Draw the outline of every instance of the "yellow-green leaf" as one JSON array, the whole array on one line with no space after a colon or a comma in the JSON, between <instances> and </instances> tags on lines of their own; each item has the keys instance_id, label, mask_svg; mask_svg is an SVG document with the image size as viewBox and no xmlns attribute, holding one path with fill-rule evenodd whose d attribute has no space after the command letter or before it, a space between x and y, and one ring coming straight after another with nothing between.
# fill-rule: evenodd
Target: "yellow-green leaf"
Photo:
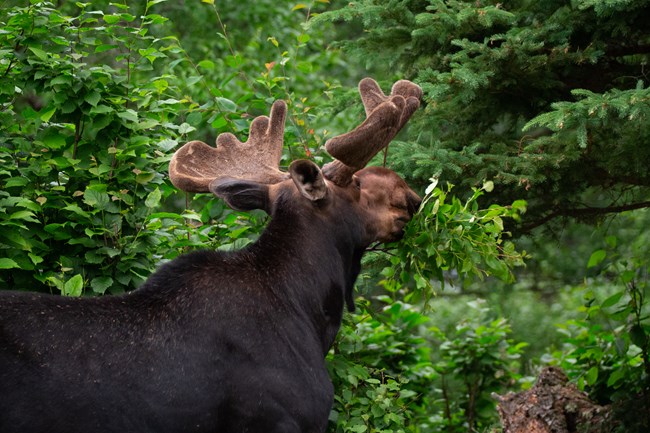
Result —
<instances>
[{"instance_id":1,"label":"yellow-green leaf","mask_svg":"<svg viewBox=\"0 0 650 433\"><path fill-rule=\"evenodd\" d=\"M162 195L160 189L156 188L148 194L145 200L145 206L149 208L154 208L158 206L160 202Z\"/></svg>"},{"instance_id":2,"label":"yellow-green leaf","mask_svg":"<svg viewBox=\"0 0 650 433\"><path fill-rule=\"evenodd\" d=\"M20 267L14 260L7 258L0 258L0 269L7 269L18 268Z\"/></svg>"},{"instance_id":3,"label":"yellow-green leaf","mask_svg":"<svg viewBox=\"0 0 650 433\"><path fill-rule=\"evenodd\" d=\"M81 295L83 287L83 278L80 274L76 274L65 283L63 289L62 294L66 296L73 296L77 297Z\"/></svg>"},{"instance_id":4,"label":"yellow-green leaf","mask_svg":"<svg viewBox=\"0 0 650 433\"><path fill-rule=\"evenodd\" d=\"M600 250L594 251L591 255L588 261L587 267L590 268L594 267L598 265L605 259L606 255L606 251L601 249Z\"/></svg>"},{"instance_id":5,"label":"yellow-green leaf","mask_svg":"<svg viewBox=\"0 0 650 433\"><path fill-rule=\"evenodd\" d=\"M45 122L48 122L55 112L57 110L54 108L47 111L45 111L42 115L41 113L40 119Z\"/></svg>"}]
</instances>

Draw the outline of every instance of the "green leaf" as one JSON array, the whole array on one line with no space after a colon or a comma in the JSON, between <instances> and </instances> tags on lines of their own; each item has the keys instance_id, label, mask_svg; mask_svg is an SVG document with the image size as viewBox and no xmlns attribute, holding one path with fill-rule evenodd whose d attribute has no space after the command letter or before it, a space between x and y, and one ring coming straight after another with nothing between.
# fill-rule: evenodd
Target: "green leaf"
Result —
<instances>
[{"instance_id":1,"label":"green leaf","mask_svg":"<svg viewBox=\"0 0 650 433\"><path fill-rule=\"evenodd\" d=\"M113 44L99 44L95 49L95 53L99 53L107 51L113 49L118 48L118 46Z\"/></svg>"},{"instance_id":2,"label":"green leaf","mask_svg":"<svg viewBox=\"0 0 650 433\"><path fill-rule=\"evenodd\" d=\"M86 237L76 237L69 240L67 244L74 245L82 245L87 248L91 248L96 246L98 242Z\"/></svg>"},{"instance_id":3,"label":"green leaf","mask_svg":"<svg viewBox=\"0 0 650 433\"><path fill-rule=\"evenodd\" d=\"M99 92L95 91L93 91L85 96L84 100L94 107L97 106L98 102L101 100L101 96Z\"/></svg>"},{"instance_id":4,"label":"green leaf","mask_svg":"<svg viewBox=\"0 0 650 433\"><path fill-rule=\"evenodd\" d=\"M0 269L5 269L20 268L20 267L14 260L7 258L0 258Z\"/></svg>"},{"instance_id":5,"label":"green leaf","mask_svg":"<svg viewBox=\"0 0 650 433\"><path fill-rule=\"evenodd\" d=\"M234 112L238 109L236 103L226 98L222 97L215 97L216 101L219 108L224 111L230 112Z\"/></svg>"},{"instance_id":6,"label":"green leaf","mask_svg":"<svg viewBox=\"0 0 650 433\"><path fill-rule=\"evenodd\" d=\"M136 175L136 182L140 184L146 184L153 180L155 176L155 173L149 172L142 172Z\"/></svg>"},{"instance_id":7,"label":"green leaf","mask_svg":"<svg viewBox=\"0 0 650 433\"><path fill-rule=\"evenodd\" d=\"M179 127L178 132L181 134L186 134L190 132L192 132L196 130L196 128L184 122Z\"/></svg>"},{"instance_id":8,"label":"green leaf","mask_svg":"<svg viewBox=\"0 0 650 433\"><path fill-rule=\"evenodd\" d=\"M616 305L620 300L625 293L624 291L621 291L607 298L601 305L602 308L607 308Z\"/></svg>"},{"instance_id":9,"label":"green leaf","mask_svg":"<svg viewBox=\"0 0 650 433\"><path fill-rule=\"evenodd\" d=\"M166 152L176 147L178 145L178 141L176 140L169 139L165 139L161 141L156 145L163 151Z\"/></svg>"},{"instance_id":10,"label":"green leaf","mask_svg":"<svg viewBox=\"0 0 650 433\"><path fill-rule=\"evenodd\" d=\"M138 120L138 113L131 109L126 109L125 111L119 112L117 113L118 117L123 118L121 119L127 120L133 122L137 122Z\"/></svg>"},{"instance_id":11,"label":"green leaf","mask_svg":"<svg viewBox=\"0 0 650 433\"><path fill-rule=\"evenodd\" d=\"M228 66L234 68L238 68L242 65L243 61L241 57L242 56L235 54L237 55L230 55L226 56L225 61Z\"/></svg>"},{"instance_id":12,"label":"green leaf","mask_svg":"<svg viewBox=\"0 0 650 433\"><path fill-rule=\"evenodd\" d=\"M43 262L45 260L40 256L36 255L32 253L28 253L28 255L34 265L38 265L38 264Z\"/></svg>"},{"instance_id":13,"label":"green leaf","mask_svg":"<svg viewBox=\"0 0 650 433\"><path fill-rule=\"evenodd\" d=\"M90 114L102 114L109 113L115 111L114 109L109 106L104 105L100 104L90 109Z\"/></svg>"},{"instance_id":14,"label":"green leaf","mask_svg":"<svg viewBox=\"0 0 650 433\"><path fill-rule=\"evenodd\" d=\"M21 187L27 185L29 182L29 180L25 178L21 177L13 177L8 179L5 183L4 187L6 188L15 187Z\"/></svg>"},{"instance_id":15,"label":"green leaf","mask_svg":"<svg viewBox=\"0 0 650 433\"><path fill-rule=\"evenodd\" d=\"M300 61L298 62L297 62L296 66L299 71L304 73L308 73L312 72L313 68L313 66L311 62L304 61Z\"/></svg>"},{"instance_id":16,"label":"green leaf","mask_svg":"<svg viewBox=\"0 0 650 433\"><path fill-rule=\"evenodd\" d=\"M59 75L51 80L50 83L52 85L70 85L72 82L72 78L68 75Z\"/></svg>"},{"instance_id":17,"label":"green leaf","mask_svg":"<svg viewBox=\"0 0 650 433\"><path fill-rule=\"evenodd\" d=\"M40 119L44 122L48 122L56 111L56 108L53 108L49 110L44 112L40 115Z\"/></svg>"},{"instance_id":18,"label":"green leaf","mask_svg":"<svg viewBox=\"0 0 650 433\"><path fill-rule=\"evenodd\" d=\"M87 219L90 219L90 214L89 214L81 209L77 204L71 204L62 208L63 210L67 210Z\"/></svg>"},{"instance_id":19,"label":"green leaf","mask_svg":"<svg viewBox=\"0 0 650 433\"><path fill-rule=\"evenodd\" d=\"M594 366L587 371L586 376L586 380L588 385L594 385L598 378L598 376L599 372L598 367Z\"/></svg>"},{"instance_id":20,"label":"green leaf","mask_svg":"<svg viewBox=\"0 0 650 433\"><path fill-rule=\"evenodd\" d=\"M211 126L215 129L219 129L227 125L228 123L228 121L222 116L218 116L211 124Z\"/></svg>"},{"instance_id":21,"label":"green leaf","mask_svg":"<svg viewBox=\"0 0 650 433\"><path fill-rule=\"evenodd\" d=\"M621 273L620 278L621 276L621 281L625 284L627 284L634 280L636 276L636 272L633 270L626 270Z\"/></svg>"},{"instance_id":22,"label":"green leaf","mask_svg":"<svg viewBox=\"0 0 650 433\"><path fill-rule=\"evenodd\" d=\"M87 263L95 264L99 264L103 262L105 257L93 251L87 251L84 256L85 259Z\"/></svg>"},{"instance_id":23,"label":"green leaf","mask_svg":"<svg viewBox=\"0 0 650 433\"><path fill-rule=\"evenodd\" d=\"M121 19L122 18L118 15L104 15L103 20L108 24L114 24L120 21Z\"/></svg>"},{"instance_id":24,"label":"green leaf","mask_svg":"<svg viewBox=\"0 0 650 433\"><path fill-rule=\"evenodd\" d=\"M92 279L91 284L92 291L98 294L104 294L107 289L113 285L113 278L106 276L98 277Z\"/></svg>"},{"instance_id":25,"label":"green leaf","mask_svg":"<svg viewBox=\"0 0 650 433\"><path fill-rule=\"evenodd\" d=\"M627 371L623 368L618 367L620 368L613 370L609 377L607 381L607 386L610 387L617 387L618 382L625 378L627 374Z\"/></svg>"},{"instance_id":26,"label":"green leaf","mask_svg":"<svg viewBox=\"0 0 650 433\"><path fill-rule=\"evenodd\" d=\"M158 207L159 204L162 196L162 194L159 188L156 188L148 194L145 200L145 206L151 209Z\"/></svg>"},{"instance_id":27,"label":"green leaf","mask_svg":"<svg viewBox=\"0 0 650 433\"><path fill-rule=\"evenodd\" d=\"M85 203L92 207L103 211L110 202L110 198L107 193L93 189L93 187L88 187L85 191L83 196Z\"/></svg>"},{"instance_id":28,"label":"green leaf","mask_svg":"<svg viewBox=\"0 0 650 433\"><path fill-rule=\"evenodd\" d=\"M27 221L32 222L39 223L39 222L35 217L34 213L31 211L25 210L21 210L23 211L18 211L11 214L10 213L9 219L18 219Z\"/></svg>"},{"instance_id":29,"label":"green leaf","mask_svg":"<svg viewBox=\"0 0 650 433\"><path fill-rule=\"evenodd\" d=\"M51 149L60 149L66 145L66 136L62 135L56 130L50 128L42 140L44 145Z\"/></svg>"},{"instance_id":30,"label":"green leaf","mask_svg":"<svg viewBox=\"0 0 650 433\"><path fill-rule=\"evenodd\" d=\"M170 212L160 212L156 213L153 213L149 216L148 220L156 219L169 218L169 219L182 220L184 219L183 215L178 214Z\"/></svg>"},{"instance_id":31,"label":"green leaf","mask_svg":"<svg viewBox=\"0 0 650 433\"><path fill-rule=\"evenodd\" d=\"M18 230L8 230L4 229L0 232L3 239L3 243L7 244L7 243L22 250L27 251L31 251L32 245L21 234Z\"/></svg>"},{"instance_id":32,"label":"green leaf","mask_svg":"<svg viewBox=\"0 0 650 433\"><path fill-rule=\"evenodd\" d=\"M206 59L199 62L197 65L200 68L208 70L213 70L215 69L215 65L213 61L209 60Z\"/></svg>"},{"instance_id":33,"label":"green leaf","mask_svg":"<svg viewBox=\"0 0 650 433\"><path fill-rule=\"evenodd\" d=\"M39 48L33 47L29 47L29 50L33 52L39 59L43 60L47 60L47 52Z\"/></svg>"},{"instance_id":34,"label":"green leaf","mask_svg":"<svg viewBox=\"0 0 650 433\"><path fill-rule=\"evenodd\" d=\"M629 333L631 342L643 350L648 350L648 336L645 332L642 326L638 325L633 325L631 328Z\"/></svg>"},{"instance_id":35,"label":"green leaf","mask_svg":"<svg viewBox=\"0 0 650 433\"><path fill-rule=\"evenodd\" d=\"M596 266L600 264L606 257L606 251L601 249L600 250L594 251L591 255L588 261L587 268L591 268Z\"/></svg>"},{"instance_id":36,"label":"green leaf","mask_svg":"<svg viewBox=\"0 0 650 433\"><path fill-rule=\"evenodd\" d=\"M83 287L83 278L80 274L76 274L67 281L64 285L62 292L63 296L72 296L77 297L81 296Z\"/></svg>"}]
</instances>

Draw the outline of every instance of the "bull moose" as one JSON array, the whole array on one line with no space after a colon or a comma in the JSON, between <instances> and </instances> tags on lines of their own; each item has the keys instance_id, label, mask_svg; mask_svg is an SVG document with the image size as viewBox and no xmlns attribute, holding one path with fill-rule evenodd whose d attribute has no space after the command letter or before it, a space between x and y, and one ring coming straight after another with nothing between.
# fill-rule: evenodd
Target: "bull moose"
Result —
<instances>
[{"instance_id":1,"label":"bull moose","mask_svg":"<svg viewBox=\"0 0 650 433\"><path fill-rule=\"evenodd\" d=\"M366 78L358 85L367 118L351 132L329 139L325 147L334 160L321 168L306 159L292 162L287 173L279 170L287 105L276 100L269 115L253 119L248 140L242 143L229 133L219 135L216 148L195 140L177 149L168 166L173 185L187 192L211 192L239 211L262 209L272 217L257 242L237 252L198 251L181 256L161 266L140 288L125 295L76 298L20 292L0 292L0 433L30 432L69 433L112 432L325 433L334 392L324 360L337 334L345 305L353 310L353 286L358 275L362 256L371 243L398 240L421 200L396 173L381 167L363 167L393 138L419 106L421 88L406 80L397 81L386 96L374 80Z\"/></svg>"}]
</instances>

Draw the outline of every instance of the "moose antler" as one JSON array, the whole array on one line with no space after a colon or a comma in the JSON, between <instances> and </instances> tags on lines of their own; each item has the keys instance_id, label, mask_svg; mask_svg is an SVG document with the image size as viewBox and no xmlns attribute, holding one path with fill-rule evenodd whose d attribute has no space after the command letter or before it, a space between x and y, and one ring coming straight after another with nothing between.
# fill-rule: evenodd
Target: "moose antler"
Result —
<instances>
[{"instance_id":1,"label":"moose antler","mask_svg":"<svg viewBox=\"0 0 650 433\"><path fill-rule=\"evenodd\" d=\"M248 141L242 143L232 133L222 133L216 139L217 148L200 141L189 141L174 153L169 165L170 179L177 188L189 192L209 192L209 185L214 179L228 177L251 180L266 184L276 183L288 178L288 174L278 169L282 153L284 127L287 108L284 101L279 100L272 105L270 117L264 116L255 117L251 125Z\"/></svg>"},{"instance_id":2,"label":"moose antler","mask_svg":"<svg viewBox=\"0 0 650 433\"><path fill-rule=\"evenodd\" d=\"M336 160L323 167L323 172L328 179L339 185L344 186L351 182L353 174L362 168L380 151L385 148L406 123L419 106L422 93L421 88L412 82L405 80L397 81L393 86L390 95L386 96L382 91L377 82L370 78L365 78L359 84L359 91L366 113L367 118L364 122L352 131L329 139L325 144L327 152Z\"/></svg>"},{"instance_id":3,"label":"moose antler","mask_svg":"<svg viewBox=\"0 0 650 433\"><path fill-rule=\"evenodd\" d=\"M232 133L222 133L216 139L216 148L199 141L188 142L175 152L169 164L169 172L172 183L179 189L189 192L210 192L210 183L216 179L227 177L255 181L268 184L276 183L289 178L289 174L278 169L282 153L284 127L287 108L284 101L276 101L271 108L270 116L259 116L252 121L248 140L242 144ZM420 87L410 81L400 80L394 84L390 95L386 96L374 80L366 78L359 83L359 90L366 112L367 119L351 132L332 138L325 143L326 149L335 160L322 168L326 178L341 186L347 186L351 181L354 173L365 166L377 153L387 146L419 106L422 93Z\"/></svg>"}]
</instances>

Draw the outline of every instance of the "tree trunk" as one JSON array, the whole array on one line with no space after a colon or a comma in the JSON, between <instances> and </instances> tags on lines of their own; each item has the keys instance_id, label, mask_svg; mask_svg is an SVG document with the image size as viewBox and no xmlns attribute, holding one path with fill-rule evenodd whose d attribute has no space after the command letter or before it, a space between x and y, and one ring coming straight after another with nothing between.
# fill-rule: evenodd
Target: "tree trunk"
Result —
<instances>
[{"instance_id":1,"label":"tree trunk","mask_svg":"<svg viewBox=\"0 0 650 433\"><path fill-rule=\"evenodd\" d=\"M578 390L574 384L568 382L568 378L562 370L556 367L547 367L541 371L535 384L530 390L495 397L499 402L497 406L503 428L503 433L605 433L613 431L613 424L611 420L611 409L607 406L601 406L590 401L586 394Z\"/></svg>"}]
</instances>

